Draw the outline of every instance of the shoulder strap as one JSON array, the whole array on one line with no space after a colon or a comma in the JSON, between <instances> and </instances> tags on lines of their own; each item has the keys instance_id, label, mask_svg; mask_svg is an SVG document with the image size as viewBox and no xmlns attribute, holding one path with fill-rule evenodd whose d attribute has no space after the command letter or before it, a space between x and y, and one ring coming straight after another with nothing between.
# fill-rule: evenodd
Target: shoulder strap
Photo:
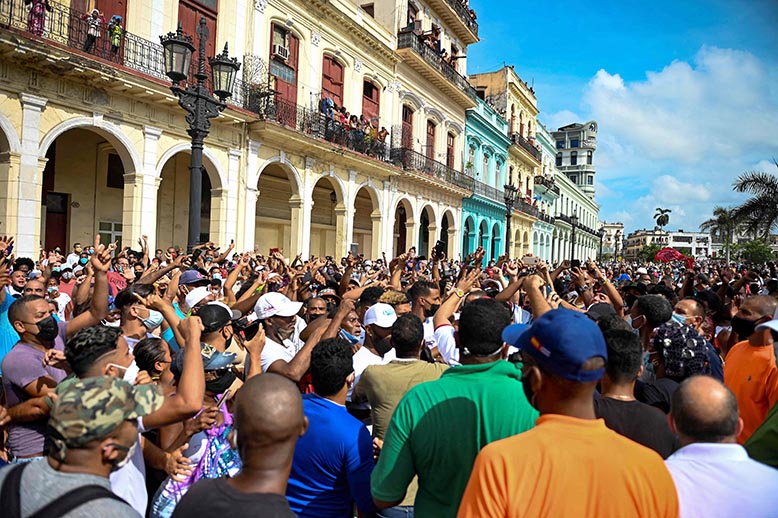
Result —
<instances>
[{"instance_id":1,"label":"shoulder strap","mask_svg":"<svg viewBox=\"0 0 778 518\"><path fill-rule=\"evenodd\" d=\"M97 485L87 485L75 489L63 495L59 498L51 502L30 516L29 518L59 518L67 514L74 509L90 501L104 498L108 498L122 502L126 504L124 500L105 487Z\"/></svg>"},{"instance_id":2,"label":"shoulder strap","mask_svg":"<svg viewBox=\"0 0 778 518\"><path fill-rule=\"evenodd\" d=\"M0 508L3 509L4 515L8 518L21 518L21 507L20 494L22 473L29 463L25 463L20 466L9 467L9 472L3 483L0 495Z\"/></svg>"}]
</instances>

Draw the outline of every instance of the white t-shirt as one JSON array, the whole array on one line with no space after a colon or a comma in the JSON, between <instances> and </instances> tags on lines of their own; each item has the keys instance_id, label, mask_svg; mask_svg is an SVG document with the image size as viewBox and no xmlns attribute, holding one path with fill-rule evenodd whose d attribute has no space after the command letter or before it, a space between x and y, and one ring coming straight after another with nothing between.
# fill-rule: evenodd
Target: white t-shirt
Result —
<instances>
[{"instance_id":1,"label":"white t-shirt","mask_svg":"<svg viewBox=\"0 0 778 518\"><path fill-rule=\"evenodd\" d=\"M148 502L148 496L146 486L146 477L145 466L141 442L141 433L145 431L141 416L138 419L138 426L139 432L133 456L128 464L110 474L111 489L115 494L123 499L135 509L141 516L145 516Z\"/></svg>"},{"instance_id":2,"label":"white t-shirt","mask_svg":"<svg viewBox=\"0 0 778 518\"><path fill-rule=\"evenodd\" d=\"M459 358L459 352L454 335L455 331L453 325L442 325L435 330L435 337L438 349L439 352L446 363L451 366L460 365Z\"/></svg>"},{"instance_id":3,"label":"white t-shirt","mask_svg":"<svg viewBox=\"0 0 778 518\"><path fill-rule=\"evenodd\" d=\"M60 293L60 295L52 300L56 302L58 307L57 315L62 322L66 321L65 311L67 306L71 301L71 297L64 293Z\"/></svg>"},{"instance_id":4,"label":"white t-shirt","mask_svg":"<svg viewBox=\"0 0 778 518\"><path fill-rule=\"evenodd\" d=\"M351 401L353 389L356 385L365 369L371 365L382 365L388 363L396 358L395 350L392 348L382 357L375 354L363 345L352 358L355 377L354 383L347 393L347 401ZM362 408L369 409L370 405L366 402L355 405L356 408Z\"/></svg>"},{"instance_id":5,"label":"white t-shirt","mask_svg":"<svg viewBox=\"0 0 778 518\"><path fill-rule=\"evenodd\" d=\"M300 338L300 334L305 328L307 324L300 317L296 317L295 330L291 337L281 344L269 338L266 338L266 343L261 355L262 367L262 373L266 372L270 365L276 361L281 359L289 363L304 345L304 343Z\"/></svg>"},{"instance_id":6,"label":"white t-shirt","mask_svg":"<svg viewBox=\"0 0 778 518\"><path fill-rule=\"evenodd\" d=\"M436 337L433 319L435 317L428 317L423 323L424 337L425 343L428 349L432 349L438 345Z\"/></svg>"}]
</instances>

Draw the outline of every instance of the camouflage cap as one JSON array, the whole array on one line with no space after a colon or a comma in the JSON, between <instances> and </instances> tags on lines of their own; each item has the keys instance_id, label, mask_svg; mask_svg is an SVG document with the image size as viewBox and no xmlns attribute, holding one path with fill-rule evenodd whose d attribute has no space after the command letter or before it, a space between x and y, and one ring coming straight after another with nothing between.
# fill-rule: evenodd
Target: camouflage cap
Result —
<instances>
[{"instance_id":1,"label":"camouflage cap","mask_svg":"<svg viewBox=\"0 0 778 518\"><path fill-rule=\"evenodd\" d=\"M122 422L152 413L162 405L164 398L154 385L132 385L120 379L106 376L81 379L67 385L62 391L58 391L58 397L50 412L49 426L61 437L67 447L81 447L93 440L103 438L118 427Z\"/></svg>"}]
</instances>

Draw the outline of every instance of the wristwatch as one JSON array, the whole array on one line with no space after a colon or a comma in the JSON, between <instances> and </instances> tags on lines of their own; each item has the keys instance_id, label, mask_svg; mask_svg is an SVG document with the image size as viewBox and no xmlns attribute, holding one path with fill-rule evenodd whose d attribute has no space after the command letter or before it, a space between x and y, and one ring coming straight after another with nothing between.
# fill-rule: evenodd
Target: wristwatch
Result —
<instances>
[{"instance_id":1,"label":"wristwatch","mask_svg":"<svg viewBox=\"0 0 778 518\"><path fill-rule=\"evenodd\" d=\"M456 289L454 292L456 296L460 298L460 299L464 298L466 294L465 293L464 291L460 289Z\"/></svg>"},{"instance_id":2,"label":"wristwatch","mask_svg":"<svg viewBox=\"0 0 778 518\"><path fill-rule=\"evenodd\" d=\"M579 288L581 292L585 292L589 290L590 288L591 287L587 284L585 284Z\"/></svg>"}]
</instances>

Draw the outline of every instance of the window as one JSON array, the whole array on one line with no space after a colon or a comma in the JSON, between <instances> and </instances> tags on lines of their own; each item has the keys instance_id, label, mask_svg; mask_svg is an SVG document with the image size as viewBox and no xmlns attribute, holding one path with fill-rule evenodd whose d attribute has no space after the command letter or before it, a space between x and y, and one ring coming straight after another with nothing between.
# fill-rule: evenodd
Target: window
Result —
<instances>
[{"instance_id":1,"label":"window","mask_svg":"<svg viewBox=\"0 0 778 518\"><path fill-rule=\"evenodd\" d=\"M117 154L111 153L108 155L107 174L107 181L106 186L110 188L124 189L124 172L123 165L120 158Z\"/></svg>"},{"instance_id":2,"label":"window","mask_svg":"<svg viewBox=\"0 0 778 518\"><path fill-rule=\"evenodd\" d=\"M454 169L454 158L455 136L451 133L447 133L447 146L446 163L447 167Z\"/></svg>"},{"instance_id":3,"label":"window","mask_svg":"<svg viewBox=\"0 0 778 518\"><path fill-rule=\"evenodd\" d=\"M562 166L562 163L563 157L562 153L557 153L556 158L556 166Z\"/></svg>"},{"instance_id":4,"label":"window","mask_svg":"<svg viewBox=\"0 0 778 518\"><path fill-rule=\"evenodd\" d=\"M594 179L593 175L588 175L587 180L587 184L589 185L593 185L594 183Z\"/></svg>"},{"instance_id":5,"label":"window","mask_svg":"<svg viewBox=\"0 0 778 518\"><path fill-rule=\"evenodd\" d=\"M510 126L510 135L512 135L515 133L516 129L515 105L511 105Z\"/></svg>"},{"instance_id":6,"label":"window","mask_svg":"<svg viewBox=\"0 0 778 518\"><path fill-rule=\"evenodd\" d=\"M365 13L374 18L375 17L374 8L374 4L365 4L360 7L365 11Z\"/></svg>"},{"instance_id":7,"label":"window","mask_svg":"<svg viewBox=\"0 0 778 518\"><path fill-rule=\"evenodd\" d=\"M218 53L216 49L217 18L218 14L216 0L179 0L178 5L178 22L180 23L185 34L191 36L196 43L198 41L197 32L201 18L205 18L207 27L209 34L206 44L206 56L214 56ZM192 71L195 71L197 64L197 59L192 59ZM114 15L115 13L105 10L106 14Z\"/></svg>"},{"instance_id":8,"label":"window","mask_svg":"<svg viewBox=\"0 0 778 518\"><path fill-rule=\"evenodd\" d=\"M343 98L344 70L341 64L331 56L325 55L323 59L322 78L322 97L332 99L338 107L343 106Z\"/></svg>"},{"instance_id":9,"label":"window","mask_svg":"<svg viewBox=\"0 0 778 518\"><path fill-rule=\"evenodd\" d=\"M98 223L98 232L101 244L107 246L119 240L119 247L121 247L122 227L122 223L119 222L102 221Z\"/></svg>"},{"instance_id":10,"label":"window","mask_svg":"<svg viewBox=\"0 0 778 518\"><path fill-rule=\"evenodd\" d=\"M489 157L488 155L484 155L483 160L482 172L483 174L484 180L487 180L489 175Z\"/></svg>"},{"instance_id":11,"label":"window","mask_svg":"<svg viewBox=\"0 0 778 518\"><path fill-rule=\"evenodd\" d=\"M272 34L270 46L269 73L276 77L275 87L278 99L295 105L297 101L297 85L296 74L298 61L299 47L299 39L280 25L272 24ZM282 56L274 54L274 47L285 47L288 51L288 56L285 60Z\"/></svg>"},{"instance_id":12,"label":"window","mask_svg":"<svg viewBox=\"0 0 778 518\"><path fill-rule=\"evenodd\" d=\"M513 166L509 166L509 171L508 184L513 184Z\"/></svg>"},{"instance_id":13,"label":"window","mask_svg":"<svg viewBox=\"0 0 778 518\"><path fill-rule=\"evenodd\" d=\"M415 27L415 24L418 13L418 9L412 2L408 2L407 15L407 26L416 29L421 29L421 27Z\"/></svg>"},{"instance_id":14,"label":"window","mask_svg":"<svg viewBox=\"0 0 778 518\"><path fill-rule=\"evenodd\" d=\"M563 140L560 140L556 141L556 148L559 149L564 149L565 145L565 143Z\"/></svg>"},{"instance_id":15,"label":"window","mask_svg":"<svg viewBox=\"0 0 778 518\"><path fill-rule=\"evenodd\" d=\"M577 183L577 177L576 175L572 175L571 177L570 175L570 179L573 183Z\"/></svg>"},{"instance_id":16,"label":"window","mask_svg":"<svg viewBox=\"0 0 778 518\"><path fill-rule=\"evenodd\" d=\"M436 126L433 120L427 120L426 135L426 152L425 154L428 159L434 160L435 156L435 140Z\"/></svg>"},{"instance_id":17,"label":"window","mask_svg":"<svg viewBox=\"0 0 778 518\"><path fill-rule=\"evenodd\" d=\"M403 105L402 116L402 132L401 136L402 140L402 147L406 149L413 149L413 111L411 107L407 105Z\"/></svg>"},{"instance_id":18,"label":"window","mask_svg":"<svg viewBox=\"0 0 778 518\"><path fill-rule=\"evenodd\" d=\"M573 148L578 148L579 146L579 139L571 139L570 143L570 147Z\"/></svg>"},{"instance_id":19,"label":"window","mask_svg":"<svg viewBox=\"0 0 778 518\"><path fill-rule=\"evenodd\" d=\"M591 150L590 149L587 153L587 163L588 165L592 165L593 161L593 151Z\"/></svg>"},{"instance_id":20,"label":"window","mask_svg":"<svg viewBox=\"0 0 778 518\"><path fill-rule=\"evenodd\" d=\"M378 121L380 114L380 94L381 90L369 80L363 80L362 114L370 120L374 120L374 124L378 125Z\"/></svg>"},{"instance_id":21,"label":"window","mask_svg":"<svg viewBox=\"0 0 778 518\"><path fill-rule=\"evenodd\" d=\"M577 153L576 151L572 151L570 157L570 165L577 165Z\"/></svg>"}]
</instances>

